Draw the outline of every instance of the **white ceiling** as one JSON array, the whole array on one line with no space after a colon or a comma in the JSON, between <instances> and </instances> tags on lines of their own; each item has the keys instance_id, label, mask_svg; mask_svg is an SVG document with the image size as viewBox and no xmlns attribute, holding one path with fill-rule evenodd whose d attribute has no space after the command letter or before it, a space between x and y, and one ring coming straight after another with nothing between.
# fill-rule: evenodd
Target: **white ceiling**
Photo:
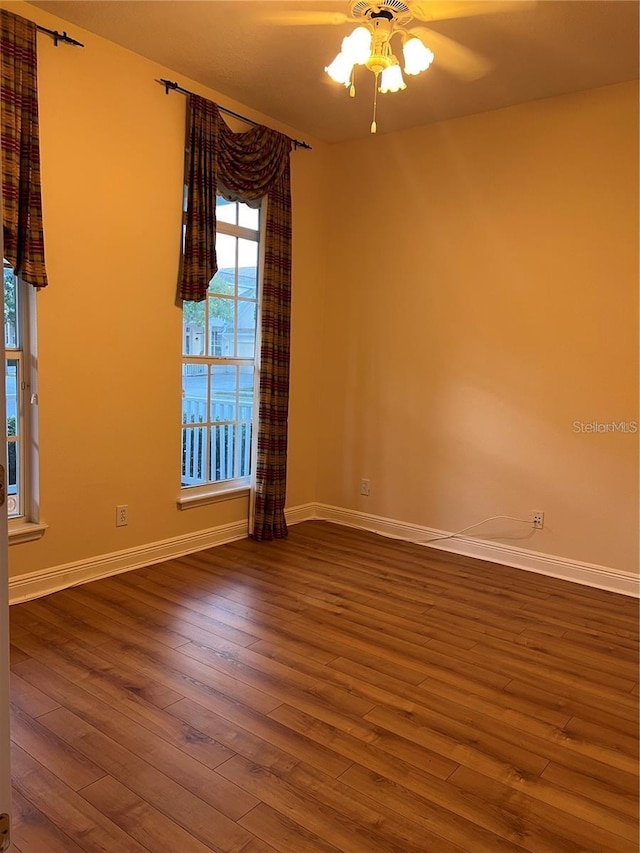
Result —
<instances>
[{"instance_id":1,"label":"white ceiling","mask_svg":"<svg viewBox=\"0 0 640 853\"><path fill-rule=\"evenodd\" d=\"M315 2L302 0L97 0L33 0L32 4L175 70L176 74L191 78L316 139L332 142L368 136L373 98L373 74L359 68L357 97L351 100L346 89L331 81L323 70L338 51L343 37L352 30L355 24L302 25L284 24L282 18L296 20L300 12L334 12L338 21L349 10L346 0ZM437 19L429 22L436 59L425 73L407 79L407 90L378 97L378 133L383 133L541 98L617 83L638 78L639 4L634 0L523 0L520 11L514 2L421 2ZM489 71L478 80L463 79L451 69L460 65L447 39L451 39L488 61ZM490 14L474 14L489 9Z\"/></svg>"}]
</instances>

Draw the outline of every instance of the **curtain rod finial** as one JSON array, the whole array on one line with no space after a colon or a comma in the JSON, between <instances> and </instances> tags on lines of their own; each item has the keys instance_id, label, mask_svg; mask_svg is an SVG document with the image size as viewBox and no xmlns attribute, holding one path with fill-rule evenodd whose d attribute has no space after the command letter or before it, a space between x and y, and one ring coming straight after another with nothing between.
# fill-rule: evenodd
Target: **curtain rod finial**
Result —
<instances>
[{"instance_id":1,"label":"curtain rod finial","mask_svg":"<svg viewBox=\"0 0 640 853\"><path fill-rule=\"evenodd\" d=\"M178 83L164 78L161 78L159 82L164 86L165 90L165 94L168 95L170 90L175 90L179 88Z\"/></svg>"}]
</instances>

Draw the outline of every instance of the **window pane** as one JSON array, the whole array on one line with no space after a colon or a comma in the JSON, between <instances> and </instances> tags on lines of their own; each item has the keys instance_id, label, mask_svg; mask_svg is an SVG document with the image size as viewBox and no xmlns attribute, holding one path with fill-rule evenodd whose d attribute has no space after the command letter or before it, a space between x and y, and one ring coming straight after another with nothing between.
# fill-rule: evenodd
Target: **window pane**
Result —
<instances>
[{"instance_id":1,"label":"window pane","mask_svg":"<svg viewBox=\"0 0 640 853\"><path fill-rule=\"evenodd\" d=\"M19 345L17 323L17 281L12 269L4 265L4 322L5 348L14 348Z\"/></svg>"},{"instance_id":2,"label":"window pane","mask_svg":"<svg viewBox=\"0 0 640 853\"><path fill-rule=\"evenodd\" d=\"M214 293L231 294L235 294L235 278L237 243L237 238L223 233L219 233L216 238L216 251L218 271L209 284L209 292Z\"/></svg>"},{"instance_id":3,"label":"window pane","mask_svg":"<svg viewBox=\"0 0 640 853\"><path fill-rule=\"evenodd\" d=\"M221 197L217 197L216 202L216 217L219 221L233 224L237 224L237 203L228 201Z\"/></svg>"},{"instance_id":4,"label":"window pane","mask_svg":"<svg viewBox=\"0 0 640 853\"><path fill-rule=\"evenodd\" d=\"M208 337L209 349L208 354L215 357L234 356L234 325L235 303L234 299L227 299L219 297L209 298L209 333Z\"/></svg>"},{"instance_id":5,"label":"window pane","mask_svg":"<svg viewBox=\"0 0 640 853\"><path fill-rule=\"evenodd\" d=\"M255 354L256 314L257 304L253 302L238 301L238 346L237 355L241 358L253 358Z\"/></svg>"},{"instance_id":6,"label":"window pane","mask_svg":"<svg viewBox=\"0 0 640 853\"><path fill-rule=\"evenodd\" d=\"M233 424L223 424L211 428L211 481L216 481L232 479L234 475L235 439L235 428Z\"/></svg>"},{"instance_id":7,"label":"window pane","mask_svg":"<svg viewBox=\"0 0 640 853\"><path fill-rule=\"evenodd\" d=\"M237 395L238 367L231 365L220 365L211 367L211 422L230 421L237 419L236 409Z\"/></svg>"},{"instance_id":8,"label":"window pane","mask_svg":"<svg viewBox=\"0 0 640 853\"><path fill-rule=\"evenodd\" d=\"M204 423L207 419L207 366L199 364L183 364L182 395L182 424Z\"/></svg>"},{"instance_id":9,"label":"window pane","mask_svg":"<svg viewBox=\"0 0 640 853\"><path fill-rule=\"evenodd\" d=\"M238 403L238 420L243 421L249 421L253 419L254 374L254 370L253 366L241 366L239 370Z\"/></svg>"},{"instance_id":10,"label":"window pane","mask_svg":"<svg viewBox=\"0 0 640 853\"><path fill-rule=\"evenodd\" d=\"M251 471L251 453L252 423L245 422L238 425L238 453L239 467L237 476L242 477L249 476Z\"/></svg>"},{"instance_id":11,"label":"window pane","mask_svg":"<svg viewBox=\"0 0 640 853\"><path fill-rule=\"evenodd\" d=\"M7 466L7 512L9 518L18 516L22 513L21 504L20 486L22 474L21 469L21 447L20 443L21 423L18 397L20 381L19 361L15 359L6 359L6 379L5 383L6 403Z\"/></svg>"},{"instance_id":12,"label":"window pane","mask_svg":"<svg viewBox=\"0 0 640 853\"><path fill-rule=\"evenodd\" d=\"M205 313L206 309L205 302L183 302L183 354L188 355L203 355L205 351L205 337L204 333L205 325Z\"/></svg>"},{"instance_id":13,"label":"window pane","mask_svg":"<svg viewBox=\"0 0 640 853\"><path fill-rule=\"evenodd\" d=\"M7 430L7 435L18 435L19 431L18 390L18 359L6 359L6 366L5 388L6 400Z\"/></svg>"},{"instance_id":14,"label":"window pane","mask_svg":"<svg viewBox=\"0 0 640 853\"><path fill-rule=\"evenodd\" d=\"M242 202L238 204L239 212L239 220L238 225L255 230L259 230L259 218L260 208L252 208Z\"/></svg>"},{"instance_id":15,"label":"window pane","mask_svg":"<svg viewBox=\"0 0 640 853\"><path fill-rule=\"evenodd\" d=\"M238 295L241 297L251 298L255 299L257 294L258 256L258 244L254 241L247 240L240 238L238 242Z\"/></svg>"},{"instance_id":16,"label":"window pane","mask_svg":"<svg viewBox=\"0 0 640 853\"><path fill-rule=\"evenodd\" d=\"M20 456L18 443L14 441L9 441L7 447L7 511L8 517L14 517L20 515L20 491L19 487L20 477Z\"/></svg>"},{"instance_id":17,"label":"window pane","mask_svg":"<svg viewBox=\"0 0 640 853\"><path fill-rule=\"evenodd\" d=\"M193 485L206 483L207 431L206 427L195 427L193 428L183 428L182 433L182 485Z\"/></svg>"}]
</instances>

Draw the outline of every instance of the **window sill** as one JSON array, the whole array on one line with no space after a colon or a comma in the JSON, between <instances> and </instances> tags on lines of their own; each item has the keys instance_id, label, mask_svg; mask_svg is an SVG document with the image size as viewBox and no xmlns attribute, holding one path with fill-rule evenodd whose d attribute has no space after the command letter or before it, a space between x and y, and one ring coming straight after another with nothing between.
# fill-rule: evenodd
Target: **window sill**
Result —
<instances>
[{"instance_id":1,"label":"window sill","mask_svg":"<svg viewBox=\"0 0 640 853\"><path fill-rule=\"evenodd\" d=\"M181 494L177 500L177 504L180 509L184 510L202 506L223 501L245 497L249 497L250 489L247 485L223 490L219 490L207 492L200 492L196 494Z\"/></svg>"},{"instance_id":2,"label":"window sill","mask_svg":"<svg viewBox=\"0 0 640 853\"><path fill-rule=\"evenodd\" d=\"M35 541L41 538L49 526L45 523L21 521L9 521L8 528L8 535L9 545L18 544L31 541Z\"/></svg>"}]
</instances>

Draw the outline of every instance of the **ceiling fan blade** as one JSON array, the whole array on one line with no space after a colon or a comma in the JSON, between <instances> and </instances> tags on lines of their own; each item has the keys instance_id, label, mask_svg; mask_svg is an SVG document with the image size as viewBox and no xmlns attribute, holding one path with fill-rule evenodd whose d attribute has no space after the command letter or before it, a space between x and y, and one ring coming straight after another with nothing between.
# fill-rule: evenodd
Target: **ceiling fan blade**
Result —
<instances>
[{"instance_id":1,"label":"ceiling fan blade","mask_svg":"<svg viewBox=\"0 0 640 853\"><path fill-rule=\"evenodd\" d=\"M411 13L416 20L427 21L444 20L482 15L506 13L522 11L529 11L536 6L536 0L461 0L457 2L446 0L417 0L408 3Z\"/></svg>"},{"instance_id":2,"label":"ceiling fan blade","mask_svg":"<svg viewBox=\"0 0 640 853\"><path fill-rule=\"evenodd\" d=\"M296 10L286 11L277 11L265 12L262 16L263 23L284 26L305 26L328 25L336 25L348 23L354 20L345 13L340 12L320 11L307 10L309 11Z\"/></svg>"},{"instance_id":3,"label":"ceiling fan blade","mask_svg":"<svg viewBox=\"0 0 640 853\"><path fill-rule=\"evenodd\" d=\"M427 27L417 26L409 29L410 33L417 35L426 46L434 52L434 65L442 66L445 70L466 81L473 81L486 75L492 69L492 63L478 53L443 35Z\"/></svg>"}]
</instances>

